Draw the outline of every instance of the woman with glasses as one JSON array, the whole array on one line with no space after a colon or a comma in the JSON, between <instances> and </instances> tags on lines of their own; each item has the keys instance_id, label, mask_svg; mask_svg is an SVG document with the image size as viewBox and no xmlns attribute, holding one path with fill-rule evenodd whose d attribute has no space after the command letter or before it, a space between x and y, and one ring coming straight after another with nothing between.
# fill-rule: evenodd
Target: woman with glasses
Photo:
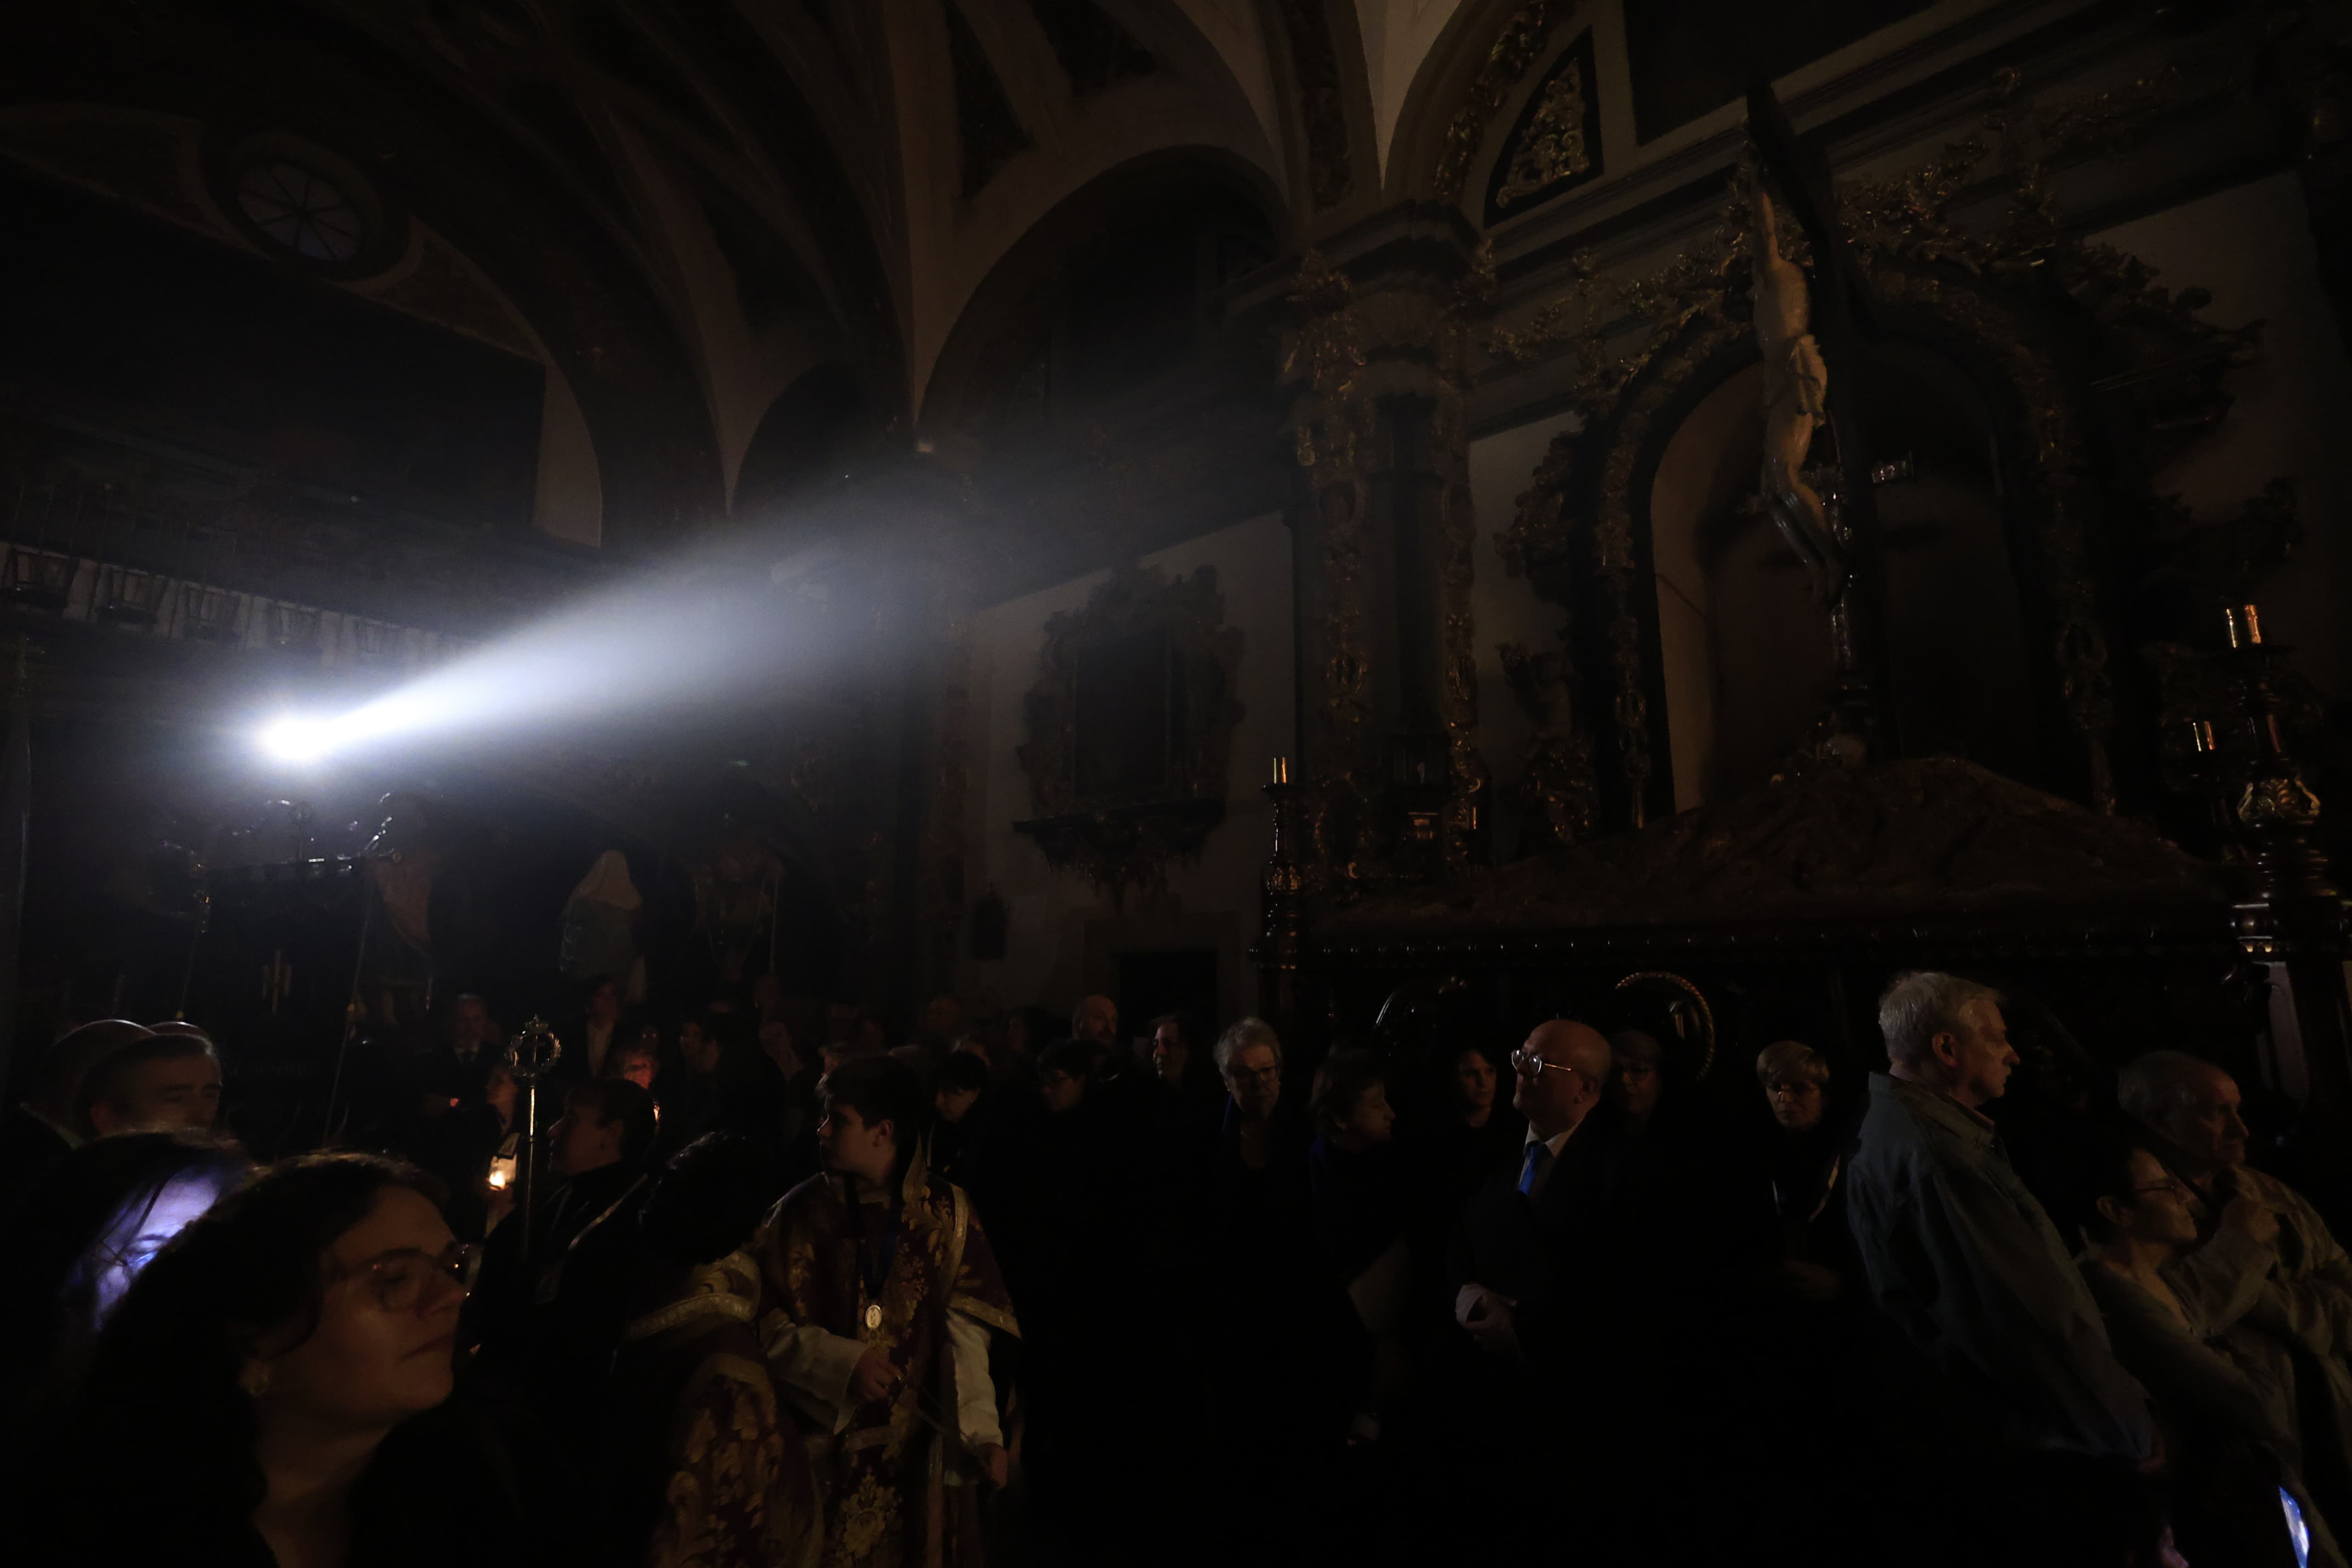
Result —
<instances>
[{"instance_id":1,"label":"woman with glasses","mask_svg":"<svg viewBox=\"0 0 2352 1568\"><path fill-rule=\"evenodd\" d=\"M1766 1047L1756 1058L1756 1074L1771 1118L1771 1130L1759 1139L1761 1191L1769 1193L1780 1246L1767 1285L1773 1294L1790 1302L1822 1304L1838 1300L1859 1282L1860 1268L1844 1215L1844 1157L1852 1131L1830 1111L1831 1068L1822 1054L1801 1041L1781 1040Z\"/></svg>"},{"instance_id":2,"label":"woman with glasses","mask_svg":"<svg viewBox=\"0 0 2352 1568\"><path fill-rule=\"evenodd\" d=\"M2157 1406L2175 1500L2174 1519L2181 1551L2193 1563L2298 1563L2298 1531L2311 1563L2342 1564L2345 1560L2302 1483L2291 1391L2236 1363L2213 1342L2238 1314L2259 1307L2200 1295L2189 1275L2168 1267L2199 1243L2189 1190L2150 1151L2120 1133L2094 1139L2081 1155L2079 1218L2086 1247L2076 1262L2104 1318L2117 1361L2145 1386ZM2228 1245L2260 1249L2274 1243L2276 1226L2255 1217L2225 1237Z\"/></svg>"},{"instance_id":3,"label":"woman with glasses","mask_svg":"<svg viewBox=\"0 0 2352 1568\"><path fill-rule=\"evenodd\" d=\"M420 1172L372 1155L319 1153L275 1164L183 1229L142 1270L107 1324L52 1442L35 1457L33 1488L17 1507L24 1562L191 1563L335 1568L349 1563L471 1563L509 1554L522 1543L514 1515L481 1489L480 1476L515 1473L446 1430L415 1446L387 1445L402 1427L450 1399L459 1310L467 1293L469 1251L456 1243Z\"/></svg>"}]
</instances>

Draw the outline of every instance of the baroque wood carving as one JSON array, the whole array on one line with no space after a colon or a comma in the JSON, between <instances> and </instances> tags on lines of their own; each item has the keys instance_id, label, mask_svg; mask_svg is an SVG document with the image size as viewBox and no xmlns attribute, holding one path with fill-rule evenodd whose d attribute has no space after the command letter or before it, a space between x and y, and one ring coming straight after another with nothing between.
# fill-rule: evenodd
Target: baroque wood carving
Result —
<instances>
[{"instance_id":1,"label":"baroque wood carving","mask_svg":"<svg viewBox=\"0 0 2352 1568\"><path fill-rule=\"evenodd\" d=\"M1435 194L1441 201L1458 201L1490 123L1542 52L1556 27L1574 11L1577 0L1527 0L1496 37L1467 98L1448 128L1445 148L1434 179Z\"/></svg>"},{"instance_id":2,"label":"baroque wood carving","mask_svg":"<svg viewBox=\"0 0 2352 1568\"><path fill-rule=\"evenodd\" d=\"M1488 776L1476 743L1477 703L1471 588L1475 539L1463 405L1476 325L1490 312L1495 288L1493 254L1482 246L1458 279L1385 279L1361 297L1349 279L1313 252L1303 258L1289 298L1297 323L1286 339L1282 379L1300 390L1293 426L1297 461L1308 473L1318 565L1309 592L1307 647L1317 670L1301 725L1320 796L1310 810L1315 852L1334 892L1351 895L1416 861L1425 870L1463 867L1483 830ZM1365 605L1373 481L1392 477L1397 447L1381 399L1428 420L1427 473L1434 487L1437 687L1434 718L1443 735L1442 763L1433 744L1429 759L1441 796L1410 802L1403 825L1379 820L1398 760L1381 752L1399 739L1374 733L1373 646Z\"/></svg>"},{"instance_id":3,"label":"baroque wood carving","mask_svg":"<svg viewBox=\"0 0 2352 1568\"><path fill-rule=\"evenodd\" d=\"M2133 132L2187 91L2186 79L2163 72L2132 88L2040 113L2004 103L1980 135L1900 179L1842 185L1843 222L1883 307L1932 321L1947 345L1987 366L2008 389L2014 441L2030 493L2021 498L2035 542L2064 707L2084 744L2094 805L2112 811L2115 702L2106 625L2085 536L2101 500L2087 479L2092 426L2112 407L2166 451L2210 429L2229 404L2219 380L2253 337L2200 320L2200 291L2168 292L2135 258L2077 238L2060 224L2043 170L2054 161L2128 144ZM1631 825L1640 826L1654 748L1637 602L1636 474L1692 396L1753 359L1748 254L1753 226L1738 170L1714 233L1654 276L1608 281L1582 261L1572 289L1518 329L1489 332L1485 346L1505 363L1571 355L1580 428L1555 440L1497 544L1509 573L1528 577L1545 599L1603 621L1569 647L1604 648L1618 777ZM2007 220L1988 231L1963 227L1954 210L1990 177L2010 190ZM2087 379L2054 323L2063 318L2098 338L2109 374ZM1610 326L1631 320L1639 325L1632 353L1614 353ZM1600 781L1576 779L1570 796Z\"/></svg>"},{"instance_id":4,"label":"baroque wood carving","mask_svg":"<svg viewBox=\"0 0 2352 1568\"><path fill-rule=\"evenodd\" d=\"M1232 740L1244 710L1237 696L1244 634L1228 624L1213 566L1172 580L1155 567L1129 566L1116 573L1077 611L1058 613L1047 622L1038 681L1026 697L1027 740L1018 752L1036 816L1015 827L1037 842L1055 868L1083 873L1119 900L1129 887L1160 887L1171 858L1194 854L1224 814Z\"/></svg>"},{"instance_id":5,"label":"baroque wood carving","mask_svg":"<svg viewBox=\"0 0 2352 1568\"><path fill-rule=\"evenodd\" d=\"M1490 226L1600 177L1603 171L1599 121L1594 42L1588 28L1557 60L1548 77L1531 96L1497 159L1486 200L1484 219Z\"/></svg>"}]
</instances>

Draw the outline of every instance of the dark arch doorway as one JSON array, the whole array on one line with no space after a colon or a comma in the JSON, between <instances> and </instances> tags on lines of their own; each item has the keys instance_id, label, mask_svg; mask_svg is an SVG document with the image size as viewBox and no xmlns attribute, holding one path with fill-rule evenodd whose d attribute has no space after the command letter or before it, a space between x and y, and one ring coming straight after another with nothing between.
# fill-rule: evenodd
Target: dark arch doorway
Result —
<instances>
[{"instance_id":1,"label":"dark arch doorway","mask_svg":"<svg viewBox=\"0 0 2352 1568\"><path fill-rule=\"evenodd\" d=\"M794 495L839 474L843 464L868 431L870 405L864 388L850 370L837 363L823 363L808 371L779 395L764 415L744 455L736 483L732 510L737 518L755 519L788 502Z\"/></svg>"}]
</instances>

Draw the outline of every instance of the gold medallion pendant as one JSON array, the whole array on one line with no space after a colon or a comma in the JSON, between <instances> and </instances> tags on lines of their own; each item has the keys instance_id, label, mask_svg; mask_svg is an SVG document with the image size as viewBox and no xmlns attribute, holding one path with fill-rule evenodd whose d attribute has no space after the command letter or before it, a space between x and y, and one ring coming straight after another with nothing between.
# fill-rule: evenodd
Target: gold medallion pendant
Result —
<instances>
[{"instance_id":1,"label":"gold medallion pendant","mask_svg":"<svg viewBox=\"0 0 2352 1568\"><path fill-rule=\"evenodd\" d=\"M864 1316L866 1327L869 1330L875 1330L880 1327L882 1321L882 1309L878 1303L872 1303L866 1308Z\"/></svg>"}]
</instances>

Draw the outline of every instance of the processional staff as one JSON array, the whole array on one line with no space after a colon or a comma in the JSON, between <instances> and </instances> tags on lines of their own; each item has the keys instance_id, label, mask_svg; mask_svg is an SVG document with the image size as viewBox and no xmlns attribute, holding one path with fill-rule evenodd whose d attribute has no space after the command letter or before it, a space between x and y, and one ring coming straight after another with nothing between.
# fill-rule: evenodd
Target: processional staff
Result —
<instances>
[{"instance_id":1,"label":"processional staff","mask_svg":"<svg viewBox=\"0 0 2352 1568\"><path fill-rule=\"evenodd\" d=\"M521 1260L529 1263L538 1136L536 1093L539 1079L554 1067L562 1056L562 1044L543 1018L534 1016L509 1046L506 1058L509 1072L524 1092L524 1116L517 1164L518 1184L517 1219L521 1226L519 1237Z\"/></svg>"}]
</instances>

